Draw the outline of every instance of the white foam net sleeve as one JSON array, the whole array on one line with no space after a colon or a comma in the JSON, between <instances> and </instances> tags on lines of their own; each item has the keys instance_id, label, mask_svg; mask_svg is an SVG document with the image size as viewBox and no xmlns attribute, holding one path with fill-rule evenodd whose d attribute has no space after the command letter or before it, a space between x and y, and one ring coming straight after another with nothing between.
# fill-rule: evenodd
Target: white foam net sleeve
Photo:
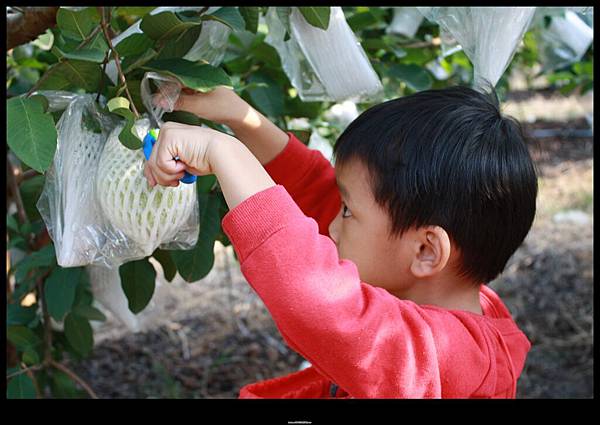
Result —
<instances>
[{"instance_id":1,"label":"white foam net sleeve","mask_svg":"<svg viewBox=\"0 0 600 425\"><path fill-rule=\"evenodd\" d=\"M508 66L515 52L535 13L535 7L430 7L432 8L418 8L428 19L438 24L440 28L449 32L461 46L473 65L474 69L473 86L477 89L482 89L486 87L486 81L495 86L498 81Z\"/></svg>"},{"instance_id":2,"label":"white foam net sleeve","mask_svg":"<svg viewBox=\"0 0 600 425\"><path fill-rule=\"evenodd\" d=\"M109 136L99 161L96 188L98 200L103 214L114 230L111 234L118 237L124 235L128 243L111 247L115 249L124 248L120 254L115 252L116 258L132 256L139 258L150 255L158 247L166 249L189 249L196 245L199 229L199 222L196 189L196 184L181 184L177 187L166 187L158 185L151 189L143 173L145 159L142 149L130 150L120 143L118 136L123 124L115 128ZM148 119L141 119L134 125L141 139L151 127Z\"/></svg>"},{"instance_id":3,"label":"white foam net sleeve","mask_svg":"<svg viewBox=\"0 0 600 425\"><path fill-rule=\"evenodd\" d=\"M115 117L100 110L92 94L77 95L65 110L57 124L57 146L52 165L47 172L44 187L36 205L54 243L58 264L63 267L98 265L114 268L126 262L150 256L157 247L168 249L189 249L196 245L199 229L196 184L183 184L178 187L149 187L143 173L145 159L142 149L130 150L120 143L118 136L124 124ZM141 140L149 129L150 121L144 117L135 123L134 128Z\"/></svg>"},{"instance_id":4,"label":"white foam net sleeve","mask_svg":"<svg viewBox=\"0 0 600 425\"><path fill-rule=\"evenodd\" d=\"M423 14L415 7L393 7L393 17L391 23L386 29L386 33L400 34L410 38L414 37L418 30L418 29L424 18Z\"/></svg>"},{"instance_id":5,"label":"white foam net sleeve","mask_svg":"<svg viewBox=\"0 0 600 425\"><path fill-rule=\"evenodd\" d=\"M265 41L270 44L278 51L284 70L303 101L335 101L352 100L356 102L378 99L383 94L383 87L367 56L346 21L341 7L331 7L330 23L326 31L308 24L297 8L293 7L290 16L291 35L289 40L284 41L285 28L280 21L274 8L269 8L266 18L268 33Z\"/></svg>"}]
</instances>

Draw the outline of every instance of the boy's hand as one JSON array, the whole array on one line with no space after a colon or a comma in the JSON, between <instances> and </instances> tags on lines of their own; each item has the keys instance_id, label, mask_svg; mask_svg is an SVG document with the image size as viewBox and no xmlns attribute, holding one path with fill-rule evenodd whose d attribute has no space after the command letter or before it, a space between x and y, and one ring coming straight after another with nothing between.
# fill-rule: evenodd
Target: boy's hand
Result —
<instances>
[{"instance_id":1,"label":"boy's hand","mask_svg":"<svg viewBox=\"0 0 600 425\"><path fill-rule=\"evenodd\" d=\"M161 128L158 139L153 149L149 160L145 163L144 174L152 188L156 184L175 187L179 185L179 181L184 175L184 170L198 176L213 174L211 159L212 146L219 143L225 143L224 139L232 137L212 129L172 122L167 122ZM180 160L175 160L176 156Z\"/></svg>"},{"instance_id":2,"label":"boy's hand","mask_svg":"<svg viewBox=\"0 0 600 425\"><path fill-rule=\"evenodd\" d=\"M205 93L200 92L187 88L183 88L177 101L174 106L174 110L191 112L200 117L221 124L228 125L243 120L249 110L250 106L232 90L224 86L220 86L209 92ZM156 93L153 98L154 105L160 106L166 109L168 107L168 103L160 93Z\"/></svg>"}]
</instances>

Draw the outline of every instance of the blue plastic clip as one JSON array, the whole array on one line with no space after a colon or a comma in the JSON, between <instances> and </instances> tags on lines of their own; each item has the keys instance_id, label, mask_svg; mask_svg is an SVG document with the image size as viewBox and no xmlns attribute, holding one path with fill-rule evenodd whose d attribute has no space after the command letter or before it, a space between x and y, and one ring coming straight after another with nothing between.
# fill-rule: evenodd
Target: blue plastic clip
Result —
<instances>
[{"instance_id":1,"label":"blue plastic clip","mask_svg":"<svg viewBox=\"0 0 600 425\"><path fill-rule=\"evenodd\" d=\"M143 149L146 160L149 160L153 147L157 140L158 134L159 129L151 129L146 135L143 140ZM191 174L184 170L184 177L179 180L183 183L190 184L196 182L197 176ZM174 159L179 160L179 158L177 157Z\"/></svg>"}]
</instances>

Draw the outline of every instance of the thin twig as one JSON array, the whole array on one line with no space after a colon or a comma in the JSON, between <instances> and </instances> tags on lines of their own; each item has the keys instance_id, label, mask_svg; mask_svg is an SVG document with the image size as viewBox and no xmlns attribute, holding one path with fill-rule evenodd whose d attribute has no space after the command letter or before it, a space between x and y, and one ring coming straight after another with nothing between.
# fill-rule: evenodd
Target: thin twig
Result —
<instances>
[{"instance_id":1,"label":"thin twig","mask_svg":"<svg viewBox=\"0 0 600 425\"><path fill-rule=\"evenodd\" d=\"M66 374L75 381L89 394L92 399L98 399L98 397L89 385L81 378L74 372L62 364L54 360L50 360L50 365Z\"/></svg>"},{"instance_id":2,"label":"thin twig","mask_svg":"<svg viewBox=\"0 0 600 425\"><path fill-rule=\"evenodd\" d=\"M109 52L108 49L103 60L102 72L101 77L100 83L95 101L98 102L102 91L104 87L105 77L105 72L109 57Z\"/></svg>"},{"instance_id":3,"label":"thin twig","mask_svg":"<svg viewBox=\"0 0 600 425\"><path fill-rule=\"evenodd\" d=\"M37 170L31 169L28 170L20 173L16 176L17 183L19 184L24 181L39 175L41 175Z\"/></svg>"},{"instance_id":4,"label":"thin twig","mask_svg":"<svg viewBox=\"0 0 600 425\"><path fill-rule=\"evenodd\" d=\"M90 42L101 29L100 25L99 27L98 25L76 48L75 50L77 51Z\"/></svg>"},{"instance_id":5,"label":"thin twig","mask_svg":"<svg viewBox=\"0 0 600 425\"><path fill-rule=\"evenodd\" d=\"M138 120L140 116L129 92L126 81L125 76L121 68L120 59L118 52L114 48L108 31L106 19L104 15L104 8L100 7L99 9L102 17L101 24L104 35L114 58L118 73L120 79L125 88L126 93L132 109L136 118Z\"/></svg>"},{"instance_id":6,"label":"thin twig","mask_svg":"<svg viewBox=\"0 0 600 425\"><path fill-rule=\"evenodd\" d=\"M21 196L16 177L19 173L16 166L11 162L7 155L7 172L8 184L11 190L13 199L16 204L18 216L22 225L28 222L27 216Z\"/></svg>"},{"instance_id":7,"label":"thin twig","mask_svg":"<svg viewBox=\"0 0 600 425\"><path fill-rule=\"evenodd\" d=\"M25 372L31 380L33 382L35 390L37 395L41 397L42 393L38 384L37 380L34 375L32 369L27 368L24 363L21 363L22 366L25 367Z\"/></svg>"},{"instance_id":8,"label":"thin twig","mask_svg":"<svg viewBox=\"0 0 600 425\"><path fill-rule=\"evenodd\" d=\"M7 380L19 375L26 373L30 371L34 371L39 370L43 368L43 365L39 364L33 366L22 369L6 376Z\"/></svg>"}]
</instances>

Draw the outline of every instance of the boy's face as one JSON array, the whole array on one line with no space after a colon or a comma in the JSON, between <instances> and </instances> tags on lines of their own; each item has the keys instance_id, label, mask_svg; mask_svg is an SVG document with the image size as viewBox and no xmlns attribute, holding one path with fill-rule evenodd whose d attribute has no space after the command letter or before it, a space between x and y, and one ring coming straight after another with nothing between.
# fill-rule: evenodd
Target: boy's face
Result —
<instances>
[{"instance_id":1,"label":"boy's face","mask_svg":"<svg viewBox=\"0 0 600 425\"><path fill-rule=\"evenodd\" d=\"M342 205L338 214L329 226L330 237L335 241L340 259L349 259L356 264L362 281L385 289L398 295L412 282L407 281L410 277L410 264L414 254L410 242L413 231L409 230L400 237L389 238L391 227L391 220L385 210L376 203L369 185L369 176L367 168L358 161L350 161L342 166L335 165L336 177L342 200Z\"/></svg>"}]
</instances>

